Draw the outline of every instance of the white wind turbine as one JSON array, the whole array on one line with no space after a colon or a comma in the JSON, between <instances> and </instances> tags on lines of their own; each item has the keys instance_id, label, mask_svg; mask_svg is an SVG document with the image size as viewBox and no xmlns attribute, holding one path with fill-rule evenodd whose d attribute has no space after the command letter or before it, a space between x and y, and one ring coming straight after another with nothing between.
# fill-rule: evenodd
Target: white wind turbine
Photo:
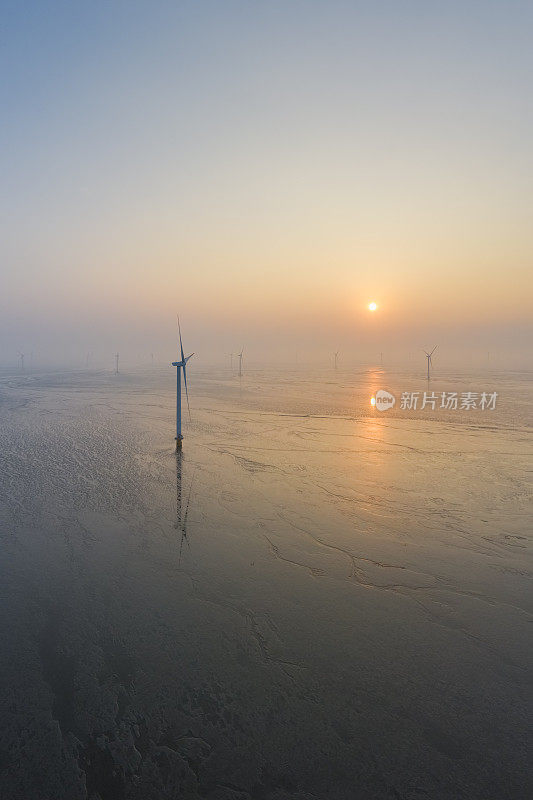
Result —
<instances>
[{"instance_id":1,"label":"white wind turbine","mask_svg":"<svg viewBox=\"0 0 533 800\"><path fill-rule=\"evenodd\" d=\"M183 437L181 431L181 370L183 370L183 375L189 416L190 418L190 408L189 404L186 371L186 365L188 361L194 353L186 357L184 355L179 318L178 319L178 328L180 344L181 360L171 364L177 368L177 384L176 407L176 452L182 448L182 443Z\"/></svg>"},{"instance_id":2,"label":"white wind turbine","mask_svg":"<svg viewBox=\"0 0 533 800\"><path fill-rule=\"evenodd\" d=\"M427 380L431 379L430 378L430 363L432 366L432 356L436 349L437 349L438 345L433 348L433 350L429 353L424 350L427 360Z\"/></svg>"}]
</instances>

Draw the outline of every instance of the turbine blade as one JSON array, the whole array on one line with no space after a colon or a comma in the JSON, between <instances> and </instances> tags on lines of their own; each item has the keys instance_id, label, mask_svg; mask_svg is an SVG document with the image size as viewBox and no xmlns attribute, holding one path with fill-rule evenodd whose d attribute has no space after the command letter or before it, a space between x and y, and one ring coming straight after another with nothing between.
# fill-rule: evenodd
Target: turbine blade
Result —
<instances>
[{"instance_id":1,"label":"turbine blade","mask_svg":"<svg viewBox=\"0 0 533 800\"><path fill-rule=\"evenodd\" d=\"M179 336L181 353L181 359L183 362L184 358L184 353L182 344L182 340L180 324L179 315L177 315L177 320Z\"/></svg>"},{"instance_id":2,"label":"turbine blade","mask_svg":"<svg viewBox=\"0 0 533 800\"><path fill-rule=\"evenodd\" d=\"M438 346L438 345L434 347L430 354L430 356L434 353Z\"/></svg>"},{"instance_id":3,"label":"turbine blade","mask_svg":"<svg viewBox=\"0 0 533 800\"><path fill-rule=\"evenodd\" d=\"M186 373L186 367L184 362L183 366L183 370L185 389L186 393L187 407L188 407L189 419L191 419L189 400L188 395L188 391Z\"/></svg>"}]
</instances>

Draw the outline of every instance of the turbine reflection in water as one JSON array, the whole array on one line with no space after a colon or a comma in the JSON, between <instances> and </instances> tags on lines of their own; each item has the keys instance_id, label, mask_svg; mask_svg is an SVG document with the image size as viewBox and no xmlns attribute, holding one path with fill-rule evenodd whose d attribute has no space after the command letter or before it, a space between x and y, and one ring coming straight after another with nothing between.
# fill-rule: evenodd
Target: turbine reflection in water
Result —
<instances>
[{"instance_id":1,"label":"turbine reflection in water","mask_svg":"<svg viewBox=\"0 0 533 800\"><path fill-rule=\"evenodd\" d=\"M176 520L175 527L180 533L180 544L178 566L181 567L181 562L183 550L183 544L185 540L190 550L190 545L187 534L187 520L191 496L194 480L194 473L191 480L184 515L183 512L183 493L182 489L183 471L183 454L181 450L176 452Z\"/></svg>"}]
</instances>

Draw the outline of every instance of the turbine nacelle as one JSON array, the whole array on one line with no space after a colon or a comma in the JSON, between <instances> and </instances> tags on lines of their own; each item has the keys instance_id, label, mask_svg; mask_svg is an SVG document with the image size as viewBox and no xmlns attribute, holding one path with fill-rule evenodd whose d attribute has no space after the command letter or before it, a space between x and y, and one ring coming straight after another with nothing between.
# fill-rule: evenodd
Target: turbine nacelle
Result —
<instances>
[{"instance_id":1,"label":"turbine nacelle","mask_svg":"<svg viewBox=\"0 0 533 800\"><path fill-rule=\"evenodd\" d=\"M194 354L195 353L192 353L181 361L177 362L172 362L172 366L179 367L185 367L186 364Z\"/></svg>"}]
</instances>

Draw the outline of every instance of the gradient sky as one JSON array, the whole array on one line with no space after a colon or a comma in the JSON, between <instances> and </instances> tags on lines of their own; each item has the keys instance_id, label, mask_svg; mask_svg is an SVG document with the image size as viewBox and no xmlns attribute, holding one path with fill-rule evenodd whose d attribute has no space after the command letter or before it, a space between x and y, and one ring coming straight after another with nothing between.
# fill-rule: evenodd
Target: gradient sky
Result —
<instances>
[{"instance_id":1,"label":"gradient sky","mask_svg":"<svg viewBox=\"0 0 533 800\"><path fill-rule=\"evenodd\" d=\"M63 2L3 0L0 32L1 98L0 362L13 362L19 349L74 360L85 351L171 354L178 309L192 347L215 359L243 344L258 359L299 350L306 357L338 348L366 357L379 348L400 354L439 341L442 350L512 350L525 359L531 340L533 270L532 67L533 3L509 0L390 2L179 0ZM372 299L380 304L375 316L365 310Z\"/></svg>"}]
</instances>

